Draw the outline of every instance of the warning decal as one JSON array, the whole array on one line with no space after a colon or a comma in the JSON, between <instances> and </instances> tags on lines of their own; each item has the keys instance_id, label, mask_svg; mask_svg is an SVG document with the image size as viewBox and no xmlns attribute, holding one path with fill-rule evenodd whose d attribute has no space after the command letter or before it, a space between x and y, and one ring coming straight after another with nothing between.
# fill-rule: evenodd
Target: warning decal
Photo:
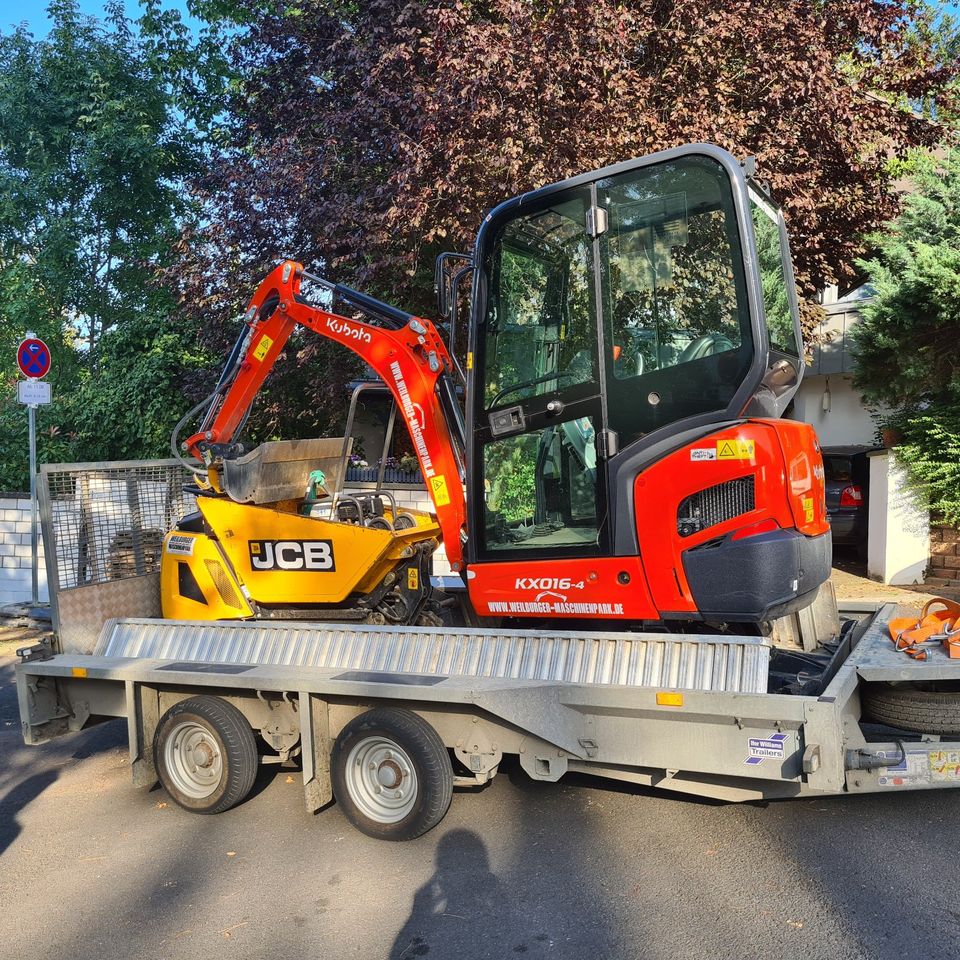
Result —
<instances>
[{"instance_id":1,"label":"warning decal","mask_svg":"<svg viewBox=\"0 0 960 960\"><path fill-rule=\"evenodd\" d=\"M802 501L805 519L805 522L812 523L814 519L814 501L812 497L805 497Z\"/></svg>"},{"instance_id":2,"label":"warning decal","mask_svg":"<svg viewBox=\"0 0 960 960\"><path fill-rule=\"evenodd\" d=\"M929 752L929 760L931 777L933 782L960 781L960 750L938 750Z\"/></svg>"},{"instance_id":3,"label":"warning decal","mask_svg":"<svg viewBox=\"0 0 960 960\"><path fill-rule=\"evenodd\" d=\"M717 441L716 458L720 460L752 460L755 456L755 441L751 439L744 440L739 439Z\"/></svg>"},{"instance_id":4,"label":"warning decal","mask_svg":"<svg viewBox=\"0 0 960 960\"><path fill-rule=\"evenodd\" d=\"M926 750L905 750L898 748L877 751L879 757L889 757L891 764L879 771L878 785L885 787L913 787L927 785L933 783L960 783L960 750L954 749Z\"/></svg>"},{"instance_id":5,"label":"warning decal","mask_svg":"<svg viewBox=\"0 0 960 960\"><path fill-rule=\"evenodd\" d=\"M444 475L432 476L429 481L434 502L438 507L450 504L450 497Z\"/></svg>"},{"instance_id":6,"label":"warning decal","mask_svg":"<svg viewBox=\"0 0 960 960\"><path fill-rule=\"evenodd\" d=\"M263 336L260 340L253 352L253 355L256 360L262 361L273 344L273 339L268 336Z\"/></svg>"}]
</instances>

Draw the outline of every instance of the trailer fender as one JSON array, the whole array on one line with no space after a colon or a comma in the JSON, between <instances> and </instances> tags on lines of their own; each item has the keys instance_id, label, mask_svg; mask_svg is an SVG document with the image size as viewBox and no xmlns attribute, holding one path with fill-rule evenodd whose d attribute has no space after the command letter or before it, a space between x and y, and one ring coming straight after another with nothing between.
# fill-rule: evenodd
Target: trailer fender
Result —
<instances>
[{"instance_id":1,"label":"trailer fender","mask_svg":"<svg viewBox=\"0 0 960 960\"><path fill-rule=\"evenodd\" d=\"M309 813L315 813L333 801L331 767L332 739L330 733L329 705L321 697L302 691L299 695L299 706L302 766L306 808Z\"/></svg>"}]
</instances>

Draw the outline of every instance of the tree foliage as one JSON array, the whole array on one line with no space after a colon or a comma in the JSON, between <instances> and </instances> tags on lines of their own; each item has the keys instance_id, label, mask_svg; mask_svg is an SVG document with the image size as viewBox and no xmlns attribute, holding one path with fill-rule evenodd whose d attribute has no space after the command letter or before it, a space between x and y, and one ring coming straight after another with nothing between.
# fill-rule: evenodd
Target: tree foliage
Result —
<instances>
[{"instance_id":1,"label":"tree foliage","mask_svg":"<svg viewBox=\"0 0 960 960\"><path fill-rule=\"evenodd\" d=\"M281 254L321 263L340 280L364 286L420 311L429 310L431 258L442 248L469 248L485 212L504 198L585 170L690 141L710 141L758 160L759 168L790 218L800 283L808 294L829 278L848 275L861 235L893 215L888 158L939 138L938 128L912 111L909 105L937 100L941 111L950 107L948 88L957 72L952 50L932 33L923 8L907 0L818 3L620 0L374 0L359 5L327 0L272 4L236 38L232 53L240 82L231 103L231 138L201 186L210 212L205 228L190 238L177 274L180 295L214 315L236 309L236 299L211 284L211 261L245 284ZM230 8L248 18L254 5L241 0Z\"/></svg>"},{"instance_id":2,"label":"tree foliage","mask_svg":"<svg viewBox=\"0 0 960 960\"><path fill-rule=\"evenodd\" d=\"M950 522L960 522L960 370L956 355L960 326L960 151L954 150L939 155L917 157L902 171L914 185L898 218L872 237L876 254L861 263L875 289L875 299L865 307L855 333L857 360L856 383L869 401L889 408L888 423L902 430L904 443L897 449L914 481L928 493L932 506Z\"/></svg>"},{"instance_id":3,"label":"tree foliage","mask_svg":"<svg viewBox=\"0 0 960 960\"><path fill-rule=\"evenodd\" d=\"M209 58L198 57L177 24L148 0L142 32L126 19L119 4L108 4L105 22L80 15L76 0L55 0L48 9L53 25L48 37L36 41L24 26L0 38L0 377L4 388L0 408L0 488L21 487L28 481L25 448L20 445L27 418L14 399L14 346L28 329L46 339L53 353L54 404L40 411L41 460L140 457L162 453L171 421L184 406L182 367L197 366L194 330L173 318L173 299L157 280L157 270L171 259L173 245L192 213L183 182L200 169L199 134L184 111L202 99L206 121L216 92ZM209 91L205 99L196 94L201 86Z\"/></svg>"}]
</instances>

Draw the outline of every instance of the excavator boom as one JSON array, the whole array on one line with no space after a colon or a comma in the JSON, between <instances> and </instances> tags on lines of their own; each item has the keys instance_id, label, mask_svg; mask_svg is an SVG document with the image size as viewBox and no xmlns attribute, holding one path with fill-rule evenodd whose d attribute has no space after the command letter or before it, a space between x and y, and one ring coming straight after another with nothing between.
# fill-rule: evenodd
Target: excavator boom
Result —
<instances>
[{"instance_id":1,"label":"excavator boom","mask_svg":"<svg viewBox=\"0 0 960 960\"><path fill-rule=\"evenodd\" d=\"M430 320L403 313L350 290L346 295L362 309L393 325L393 329L344 317L308 302L301 294L302 279L314 279L335 291L347 290L308 275L299 263L284 261L265 278L256 291L245 314L246 330L226 370L200 430L184 442L188 452L208 465L228 451L253 402L296 327L301 326L342 345L361 357L386 384L405 420L438 520L452 570L462 569L461 537L466 517L457 413L443 402L453 365L443 340Z\"/></svg>"}]
</instances>

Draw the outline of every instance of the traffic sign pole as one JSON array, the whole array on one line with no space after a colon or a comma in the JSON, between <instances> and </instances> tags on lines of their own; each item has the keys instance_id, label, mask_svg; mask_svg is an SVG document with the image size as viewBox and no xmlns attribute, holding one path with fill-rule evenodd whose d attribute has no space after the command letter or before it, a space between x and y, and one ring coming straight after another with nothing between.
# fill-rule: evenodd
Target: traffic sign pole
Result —
<instances>
[{"instance_id":1,"label":"traffic sign pole","mask_svg":"<svg viewBox=\"0 0 960 960\"><path fill-rule=\"evenodd\" d=\"M48 384L41 383L41 379L50 371L51 357L48 346L29 331L17 350L17 361L20 371L27 380L18 387L19 400L28 407L30 492L31 510L31 598L33 607L39 605L39 536L37 486L36 411L38 403L50 403L50 389Z\"/></svg>"},{"instance_id":2,"label":"traffic sign pole","mask_svg":"<svg viewBox=\"0 0 960 960\"><path fill-rule=\"evenodd\" d=\"M39 602L38 571L38 511L36 481L36 404L28 404L29 436L30 489L31 511L31 571L32 605L37 606Z\"/></svg>"}]
</instances>

